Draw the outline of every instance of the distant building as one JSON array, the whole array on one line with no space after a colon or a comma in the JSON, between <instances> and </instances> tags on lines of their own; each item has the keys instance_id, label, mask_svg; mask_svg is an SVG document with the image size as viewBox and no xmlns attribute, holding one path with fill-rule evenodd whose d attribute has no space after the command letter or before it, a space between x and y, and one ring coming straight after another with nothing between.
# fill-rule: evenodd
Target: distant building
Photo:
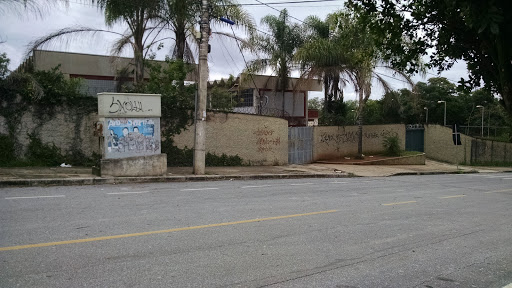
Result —
<instances>
[{"instance_id":1,"label":"distant building","mask_svg":"<svg viewBox=\"0 0 512 288\"><path fill-rule=\"evenodd\" d=\"M309 91L322 91L322 86L320 81L315 79L308 79L290 78L289 84L287 88L284 92L276 90L276 85L279 78L275 76L257 75L251 75L243 73L234 81L235 85L229 89L236 95L237 104L233 111L240 113L264 115L277 117L287 119L290 126L308 126L308 112L307 103ZM210 87L217 85L223 85L226 80L218 80L209 82Z\"/></svg>"},{"instance_id":2,"label":"distant building","mask_svg":"<svg viewBox=\"0 0 512 288\"><path fill-rule=\"evenodd\" d=\"M319 114L319 110L317 109L308 109L308 126L318 126Z\"/></svg>"},{"instance_id":3,"label":"distant building","mask_svg":"<svg viewBox=\"0 0 512 288\"><path fill-rule=\"evenodd\" d=\"M120 92L121 86L133 84L133 58L107 56L53 51L43 50L34 50L31 56L22 63L18 69L24 70L33 68L35 70L49 70L59 65L59 70L67 77L84 79L83 92L94 97L97 93L104 92ZM192 72L186 79L190 81L194 81L194 75ZM153 62L165 64L165 61L155 61Z\"/></svg>"}]
</instances>

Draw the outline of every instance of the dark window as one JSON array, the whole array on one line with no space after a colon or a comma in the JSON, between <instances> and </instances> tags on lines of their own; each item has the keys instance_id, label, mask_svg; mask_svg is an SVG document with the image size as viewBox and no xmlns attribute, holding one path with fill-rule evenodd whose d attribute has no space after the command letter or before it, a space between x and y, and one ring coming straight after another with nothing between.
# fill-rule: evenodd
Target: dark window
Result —
<instances>
[{"instance_id":1,"label":"dark window","mask_svg":"<svg viewBox=\"0 0 512 288\"><path fill-rule=\"evenodd\" d=\"M253 96L253 89L244 89L246 90L242 90L239 99L239 103L238 101L237 107L251 107L254 105Z\"/></svg>"}]
</instances>

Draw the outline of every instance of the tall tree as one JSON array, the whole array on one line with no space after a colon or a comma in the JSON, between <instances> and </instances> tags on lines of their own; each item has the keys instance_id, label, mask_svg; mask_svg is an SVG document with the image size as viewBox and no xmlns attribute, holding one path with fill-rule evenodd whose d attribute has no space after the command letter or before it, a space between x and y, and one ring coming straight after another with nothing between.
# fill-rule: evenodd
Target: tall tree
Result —
<instances>
[{"instance_id":1,"label":"tall tree","mask_svg":"<svg viewBox=\"0 0 512 288\"><path fill-rule=\"evenodd\" d=\"M123 33L119 33L112 31L87 27L70 27L61 29L34 41L29 44L28 54L37 49L56 42L60 42L68 40L73 37L77 37L85 33L93 34L98 33L104 33L113 34L119 37L112 49L112 55L119 55L127 45L131 47L134 55L134 84L141 83L144 78L144 62L147 55L153 45L159 42L157 38L160 30L158 22L154 22L158 17L162 4L160 0L92 0L98 7L104 11L106 24L111 27L117 23L125 23L128 27L127 32Z\"/></svg>"},{"instance_id":2,"label":"tall tree","mask_svg":"<svg viewBox=\"0 0 512 288\"><path fill-rule=\"evenodd\" d=\"M193 48L196 44L195 33L195 26L201 10L200 1L192 0L166 0L164 8L161 14L161 18L165 24L165 28L171 31L174 35L175 44L172 53L173 58L187 62L194 62L194 55ZM253 17L234 1L230 0L210 0L211 14L211 25L229 25L218 19L223 16L235 22L235 27L242 28L251 34L255 27ZM241 40L241 39L229 33L215 32L211 31L213 33Z\"/></svg>"},{"instance_id":3,"label":"tall tree","mask_svg":"<svg viewBox=\"0 0 512 288\"><path fill-rule=\"evenodd\" d=\"M134 84L141 83L144 78L144 53L146 49L145 36L150 28L150 22L156 19L162 8L162 2L159 0L93 0L105 13L105 23L111 27L117 23L124 23L128 26L130 33L119 40L114 47L114 51L119 53L123 49L125 45L129 45L133 48L135 66L134 73Z\"/></svg>"},{"instance_id":4,"label":"tall tree","mask_svg":"<svg viewBox=\"0 0 512 288\"><path fill-rule=\"evenodd\" d=\"M512 2L508 0L483 1L477 0L434 0L430 1L416 0L392 0L388 1L374 0L350 0L349 5L371 29L372 33L379 36L374 38L376 46L383 47L384 59L389 60L394 67L407 68L411 72L417 71L421 62L417 56L426 56L431 50L429 66L436 67L441 71L450 68L456 60L462 59L466 61L470 77L468 83L461 79L460 83L469 87L479 87L482 81L490 91L501 94L501 101L508 113L512 115L512 43L509 38L512 33ZM403 38L411 40L404 44Z\"/></svg>"},{"instance_id":5,"label":"tall tree","mask_svg":"<svg viewBox=\"0 0 512 288\"><path fill-rule=\"evenodd\" d=\"M395 69L387 64L382 56L382 51L380 47L374 45L374 39L375 35L371 34L367 26L357 20L353 14L342 14L344 21L338 21L335 30L339 37L344 40L339 43L342 49L348 53L348 59L350 59L347 69L352 83L358 95L358 106L357 110L358 126L358 157L363 158L363 130L364 112L365 106L372 92L372 85L375 83L381 85L385 92L392 90L388 83L378 71L392 72L394 75L402 78L412 86L413 84L408 75L401 70Z\"/></svg>"},{"instance_id":6,"label":"tall tree","mask_svg":"<svg viewBox=\"0 0 512 288\"><path fill-rule=\"evenodd\" d=\"M249 41L254 49L263 53L257 60L252 61L249 68L250 72L254 72L263 71L269 67L277 77L275 91L282 91L283 103L282 111L284 116L285 104L285 91L289 84L289 79L292 69L295 64L293 57L297 49L302 43L303 39L301 33L301 27L297 24L289 23L289 15L286 9L282 9L279 16L267 15L261 19L261 24L267 28L270 34L254 34L250 37Z\"/></svg>"},{"instance_id":7,"label":"tall tree","mask_svg":"<svg viewBox=\"0 0 512 288\"><path fill-rule=\"evenodd\" d=\"M346 20L345 13L340 11L327 16L325 22L315 16L311 16L305 19L304 23L304 27L307 34L305 44L300 47L295 55L295 59L301 64L302 73L303 77L310 78L318 78L322 79L324 88L324 113L334 113L334 102L343 102L343 88L351 74L347 65L350 60L347 53L339 43L345 39L341 39L334 29L338 26L338 22Z\"/></svg>"}]
</instances>

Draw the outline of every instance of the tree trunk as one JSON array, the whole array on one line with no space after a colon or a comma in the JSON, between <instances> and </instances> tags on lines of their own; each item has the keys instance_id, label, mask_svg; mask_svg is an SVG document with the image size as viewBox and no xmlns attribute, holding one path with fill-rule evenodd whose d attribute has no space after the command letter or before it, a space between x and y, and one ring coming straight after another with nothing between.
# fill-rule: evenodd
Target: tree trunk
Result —
<instances>
[{"instance_id":1,"label":"tree trunk","mask_svg":"<svg viewBox=\"0 0 512 288\"><path fill-rule=\"evenodd\" d=\"M363 146L362 148L363 142L363 117L362 113L359 113L357 123L358 121L358 153L356 157L358 159L364 159L363 150Z\"/></svg>"},{"instance_id":2,"label":"tree trunk","mask_svg":"<svg viewBox=\"0 0 512 288\"><path fill-rule=\"evenodd\" d=\"M363 120L364 96L364 92L363 88L359 88L359 105L357 110L358 112L358 121L357 119L358 125L358 155L355 157L359 159L364 159L363 150Z\"/></svg>"},{"instance_id":3,"label":"tree trunk","mask_svg":"<svg viewBox=\"0 0 512 288\"><path fill-rule=\"evenodd\" d=\"M178 26L175 33L176 39L176 53L175 55L176 59L186 62L185 61L184 57L185 55L186 40L185 27L181 27L181 25Z\"/></svg>"}]
</instances>

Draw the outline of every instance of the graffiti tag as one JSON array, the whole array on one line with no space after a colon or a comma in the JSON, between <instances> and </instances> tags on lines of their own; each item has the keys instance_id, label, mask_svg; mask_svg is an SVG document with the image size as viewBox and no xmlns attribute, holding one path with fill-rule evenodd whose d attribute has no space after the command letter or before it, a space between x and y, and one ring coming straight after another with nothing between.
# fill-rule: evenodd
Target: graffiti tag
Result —
<instances>
[{"instance_id":1,"label":"graffiti tag","mask_svg":"<svg viewBox=\"0 0 512 288\"><path fill-rule=\"evenodd\" d=\"M138 112L144 112L143 106L141 101L122 101L118 99L117 102L113 96L112 98L112 102L109 108L109 113L117 113Z\"/></svg>"}]
</instances>

